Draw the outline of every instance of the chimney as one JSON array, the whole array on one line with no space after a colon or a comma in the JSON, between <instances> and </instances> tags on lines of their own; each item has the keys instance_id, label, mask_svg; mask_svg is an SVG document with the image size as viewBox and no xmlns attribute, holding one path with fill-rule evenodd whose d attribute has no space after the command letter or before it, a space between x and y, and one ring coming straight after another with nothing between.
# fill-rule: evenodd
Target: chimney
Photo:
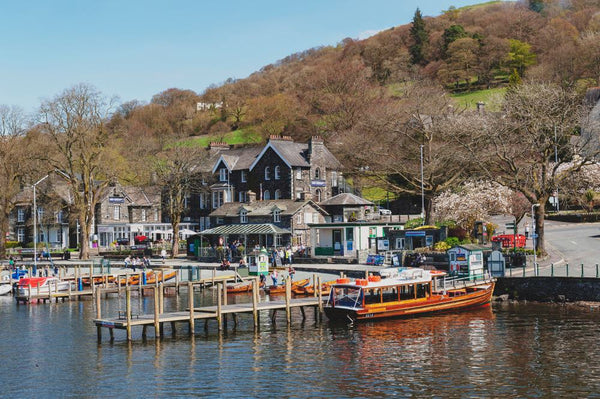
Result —
<instances>
[{"instance_id":1,"label":"chimney","mask_svg":"<svg viewBox=\"0 0 600 399\"><path fill-rule=\"evenodd\" d=\"M307 201L312 200L312 195L310 191L304 191L302 194L301 198L303 201Z\"/></svg>"},{"instance_id":2,"label":"chimney","mask_svg":"<svg viewBox=\"0 0 600 399\"><path fill-rule=\"evenodd\" d=\"M320 154L324 145L323 139L319 136L312 136L308 143L308 159L309 163L314 159L319 157Z\"/></svg>"},{"instance_id":3,"label":"chimney","mask_svg":"<svg viewBox=\"0 0 600 399\"><path fill-rule=\"evenodd\" d=\"M247 202L250 203L256 202L256 193L250 190L248 191L247 192Z\"/></svg>"},{"instance_id":4,"label":"chimney","mask_svg":"<svg viewBox=\"0 0 600 399\"><path fill-rule=\"evenodd\" d=\"M213 153L214 153L225 150L229 150L230 147L229 144L222 142L211 142L209 146L210 152Z\"/></svg>"},{"instance_id":5,"label":"chimney","mask_svg":"<svg viewBox=\"0 0 600 399\"><path fill-rule=\"evenodd\" d=\"M282 139L281 136L277 135L270 135L269 137L269 141L274 140L280 140Z\"/></svg>"},{"instance_id":6,"label":"chimney","mask_svg":"<svg viewBox=\"0 0 600 399\"><path fill-rule=\"evenodd\" d=\"M485 111L485 103L480 101L476 103L477 109L478 114L483 115Z\"/></svg>"}]
</instances>

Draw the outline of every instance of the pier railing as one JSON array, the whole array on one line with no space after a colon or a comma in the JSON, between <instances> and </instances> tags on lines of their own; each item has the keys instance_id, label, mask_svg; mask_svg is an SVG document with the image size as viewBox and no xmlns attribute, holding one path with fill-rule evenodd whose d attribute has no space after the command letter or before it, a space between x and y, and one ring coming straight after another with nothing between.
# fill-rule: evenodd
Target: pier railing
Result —
<instances>
[{"instance_id":1,"label":"pier railing","mask_svg":"<svg viewBox=\"0 0 600 399\"><path fill-rule=\"evenodd\" d=\"M488 272L484 272L483 274L462 277L456 276L445 277L440 287L438 288L445 290L459 288L464 288L468 287L488 283L490 283L494 280Z\"/></svg>"},{"instance_id":2,"label":"pier railing","mask_svg":"<svg viewBox=\"0 0 600 399\"><path fill-rule=\"evenodd\" d=\"M565 263L545 265L536 264L534 266L514 268L506 268L505 273L505 277L566 277L589 278L600 278L600 264L573 264Z\"/></svg>"}]
</instances>

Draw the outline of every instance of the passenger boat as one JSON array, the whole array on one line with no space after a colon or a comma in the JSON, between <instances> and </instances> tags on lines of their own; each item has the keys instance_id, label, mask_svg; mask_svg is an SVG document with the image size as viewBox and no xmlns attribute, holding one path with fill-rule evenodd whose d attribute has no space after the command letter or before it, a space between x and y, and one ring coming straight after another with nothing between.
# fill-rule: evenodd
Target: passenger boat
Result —
<instances>
[{"instance_id":1,"label":"passenger boat","mask_svg":"<svg viewBox=\"0 0 600 399\"><path fill-rule=\"evenodd\" d=\"M252 286L253 282L251 281L244 281L246 282L242 282L235 284L227 285L226 290L227 288L227 293L235 293L248 292L252 290Z\"/></svg>"},{"instance_id":2,"label":"passenger boat","mask_svg":"<svg viewBox=\"0 0 600 399\"><path fill-rule=\"evenodd\" d=\"M49 294L50 292L61 291L68 291L70 286L71 282L67 281L62 281L55 277L31 277L29 278L21 278L18 283L17 288L17 292L18 296L27 296L30 292L32 295L43 294Z\"/></svg>"},{"instance_id":3,"label":"passenger boat","mask_svg":"<svg viewBox=\"0 0 600 399\"><path fill-rule=\"evenodd\" d=\"M168 281L176 277L177 272L173 270L173 271L164 272L164 279L163 276L163 271L156 272L152 271L146 271L146 285L155 284L158 277L158 282ZM133 274L128 277L130 278L123 277L119 279L121 285L140 285L141 274Z\"/></svg>"},{"instance_id":4,"label":"passenger boat","mask_svg":"<svg viewBox=\"0 0 600 399\"><path fill-rule=\"evenodd\" d=\"M326 314L330 320L347 320L356 321L395 317L411 316L435 312L461 310L485 305L490 302L495 283L493 279L486 276L474 281L466 280L460 282L459 287L446 288L445 280L441 278L433 279L430 271L419 269L401 269L382 269L383 278L379 275L363 279L352 280L345 278L337 279L336 283L332 285L332 289L324 308Z\"/></svg>"}]
</instances>

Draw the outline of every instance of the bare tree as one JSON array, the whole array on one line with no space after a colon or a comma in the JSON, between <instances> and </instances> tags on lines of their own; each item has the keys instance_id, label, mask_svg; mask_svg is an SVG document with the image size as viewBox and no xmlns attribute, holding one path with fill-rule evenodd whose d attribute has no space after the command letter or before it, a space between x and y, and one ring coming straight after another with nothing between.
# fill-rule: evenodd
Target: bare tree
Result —
<instances>
[{"instance_id":1,"label":"bare tree","mask_svg":"<svg viewBox=\"0 0 600 399\"><path fill-rule=\"evenodd\" d=\"M539 237L536 243L539 251L544 252L544 219L546 204L560 182L579 170L585 165L592 163L599 151L594 138L598 134L578 135L578 128L589 114L580 97L574 92L554 85L537 83L529 83L511 88L507 93L502 114L496 115L486 128L481 130L480 138L486 145L485 153L488 154L479 165L483 166L490 179L494 179L499 183L523 194L534 209L536 222L536 231ZM558 162L554 162L555 158L555 150L559 155Z\"/></svg>"},{"instance_id":2,"label":"bare tree","mask_svg":"<svg viewBox=\"0 0 600 399\"><path fill-rule=\"evenodd\" d=\"M0 188L0 238L0 257L4 257L6 253L5 239L4 238L9 231L9 217L15 206L15 202L17 195L21 190L22 185L28 180L28 174L31 169L31 158L26 156L25 151L30 147L29 143L29 138L25 135L26 131L27 119L21 109L17 107L11 107L4 105L0 105Z\"/></svg>"},{"instance_id":3,"label":"bare tree","mask_svg":"<svg viewBox=\"0 0 600 399\"><path fill-rule=\"evenodd\" d=\"M53 155L45 159L53 169L60 170L70 186L72 197L72 211L80 225L80 259L89 259L90 253L89 243L93 230L95 207L104 195L106 189L118 174L118 168L122 163L116 149L110 146L110 139L105 124L110 112L112 103L93 87L86 84L79 84L64 91L53 99L42 102L39 115L42 131L50 140L49 153Z\"/></svg>"},{"instance_id":4,"label":"bare tree","mask_svg":"<svg viewBox=\"0 0 600 399\"><path fill-rule=\"evenodd\" d=\"M179 240L179 227L182 215L185 210L185 202L187 196L198 192L201 188L203 171L201 167L208 154L206 149L195 147L171 146L159 153L155 161L154 170L156 173L157 183L163 190L163 212L170 220L173 232L172 245L172 257L178 256Z\"/></svg>"}]
</instances>

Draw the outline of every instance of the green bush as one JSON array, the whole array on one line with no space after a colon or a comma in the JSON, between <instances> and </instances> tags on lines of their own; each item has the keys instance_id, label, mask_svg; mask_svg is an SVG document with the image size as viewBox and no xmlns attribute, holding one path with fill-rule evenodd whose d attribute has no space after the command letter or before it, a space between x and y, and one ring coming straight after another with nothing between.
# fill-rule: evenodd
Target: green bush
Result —
<instances>
[{"instance_id":1,"label":"green bush","mask_svg":"<svg viewBox=\"0 0 600 399\"><path fill-rule=\"evenodd\" d=\"M6 241L5 243L5 247L8 249L12 248L16 248L20 246L20 242L16 241Z\"/></svg>"},{"instance_id":2,"label":"green bush","mask_svg":"<svg viewBox=\"0 0 600 399\"><path fill-rule=\"evenodd\" d=\"M413 229L422 225L423 223L423 218L416 218L418 219L414 219L408 220L405 224L405 229Z\"/></svg>"},{"instance_id":3,"label":"green bush","mask_svg":"<svg viewBox=\"0 0 600 399\"><path fill-rule=\"evenodd\" d=\"M451 248L456 246L460 244L460 241L458 237L455 237L451 236L453 237L448 237L444 242Z\"/></svg>"}]
</instances>

